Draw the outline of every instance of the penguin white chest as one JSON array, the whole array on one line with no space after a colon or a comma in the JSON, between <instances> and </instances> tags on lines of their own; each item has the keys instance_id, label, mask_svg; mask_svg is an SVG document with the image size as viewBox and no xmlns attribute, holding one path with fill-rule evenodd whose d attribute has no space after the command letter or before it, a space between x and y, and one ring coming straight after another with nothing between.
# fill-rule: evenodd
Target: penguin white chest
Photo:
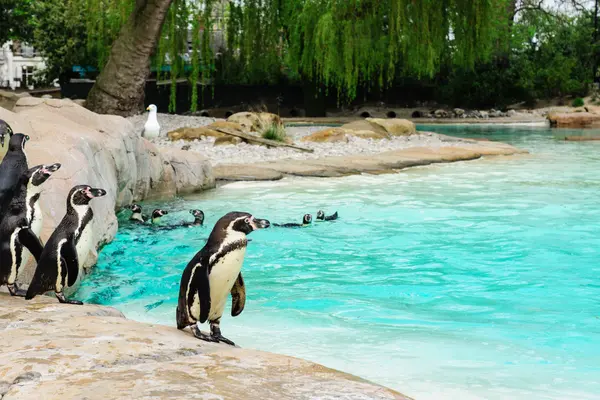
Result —
<instances>
[{"instance_id":1,"label":"penguin white chest","mask_svg":"<svg viewBox=\"0 0 600 400\"><path fill-rule=\"evenodd\" d=\"M215 320L222 316L227 300L228 295L237 279L242 267L246 250L246 246L242 247L229 252L218 260L214 265L209 275L210 294L211 302L211 309L209 313L209 320Z\"/></svg>"},{"instance_id":2,"label":"penguin white chest","mask_svg":"<svg viewBox=\"0 0 600 400\"><path fill-rule=\"evenodd\" d=\"M34 217L32 221L30 222L32 231L39 237L40 234L42 229L43 223L43 215L40 207L39 202L35 202L34 207Z\"/></svg>"}]
</instances>

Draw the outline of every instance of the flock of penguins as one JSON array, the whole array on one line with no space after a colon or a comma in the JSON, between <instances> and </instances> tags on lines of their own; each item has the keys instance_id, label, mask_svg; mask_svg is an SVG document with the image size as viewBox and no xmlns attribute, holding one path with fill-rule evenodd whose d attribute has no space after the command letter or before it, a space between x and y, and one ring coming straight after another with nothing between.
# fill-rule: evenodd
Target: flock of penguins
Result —
<instances>
[{"instance_id":1,"label":"flock of penguins","mask_svg":"<svg viewBox=\"0 0 600 400\"><path fill-rule=\"evenodd\" d=\"M74 186L67 195L65 215L44 246L40 240L43 218L39 203L42 186L61 167L59 163L40 165L29 168L25 149L29 136L21 133L15 133L5 121L0 120L0 148L8 138L8 149L0 165L0 286L7 285L11 295L24 297L28 300L52 290L60 303L77 304L82 305L80 301L66 299L64 289L74 285L77 280L79 271L79 254L90 243L90 222L93 218L90 201L108 194L104 189L83 185ZM244 281L241 270L248 242L247 235L255 230L267 228L271 225L269 221L244 212L230 212L217 221L205 245L187 265L182 274L176 317L178 330L190 327L195 337L209 342L221 342L234 345L232 341L222 336L220 328L220 321L226 305L228 294L232 296L232 316L238 316L244 309L246 298ZM26 291L19 288L16 281L19 269L24 262L24 247L32 254L37 263L35 273ZM154 210L150 219L144 216L139 204L132 204L129 208L132 212L130 220L142 223L156 224L169 212L159 209ZM202 225L204 221L204 213L200 210L191 210L194 221L166 227L171 228ZM291 228L305 226L311 223L312 215L305 214L301 223L273 224L278 226ZM323 211L318 211L317 220L328 221L338 219L338 212L326 217ZM207 321L210 325L210 333L203 333L199 326Z\"/></svg>"}]
</instances>

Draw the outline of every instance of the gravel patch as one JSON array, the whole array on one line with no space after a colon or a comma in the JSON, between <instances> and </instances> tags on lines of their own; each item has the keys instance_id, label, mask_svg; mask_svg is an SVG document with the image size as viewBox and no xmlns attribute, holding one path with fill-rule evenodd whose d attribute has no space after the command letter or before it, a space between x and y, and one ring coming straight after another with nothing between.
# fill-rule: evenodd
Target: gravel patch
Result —
<instances>
[{"instance_id":1,"label":"gravel patch","mask_svg":"<svg viewBox=\"0 0 600 400\"><path fill-rule=\"evenodd\" d=\"M416 135L404 136L378 140L349 137L348 143L322 143L298 142L299 138L329 127L325 126L300 126L288 127L286 130L289 136L300 146L313 149L315 153L307 153L287 148L269 148L265 146L245 144L214 146L214 138L208 138L204 140L186 141L170 141L166 136L167 132L182 127L196 127L208 125L218 119L205 117L195 117L165 114L158 114L158 119L161 126L161 137L152 140L153 143L160 147L171 148L181 148L189 145L189 151L197 152L209 159L212 165L267 162L283 159L316 159L329 156L371 155L383 152L414 147L435 147L456 145L457 143L447 141L435 133L425 132ZM144 114L128 118L141 131L147 118Z\"/></svg>"}]
</instances>

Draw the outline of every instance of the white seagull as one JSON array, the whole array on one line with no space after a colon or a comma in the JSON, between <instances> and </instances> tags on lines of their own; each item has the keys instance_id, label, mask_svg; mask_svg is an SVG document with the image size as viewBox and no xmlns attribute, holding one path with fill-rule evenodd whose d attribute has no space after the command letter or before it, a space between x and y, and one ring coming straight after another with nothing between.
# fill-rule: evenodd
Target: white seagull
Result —
<instances>
[{"instance_id":1,"label":"white seagull","mask_svg":"<svg viewBox=\"0 0 600 400\"><path fill-rule=\"evenodd\" d=\"M160 126L157 119L157 108L154 104L150 104L146 109L149 113L148 118L144 126L144 130L142 133L142 137L149 139L155 138L159 137L160 133Z\"/></svg>"}]
</instances>

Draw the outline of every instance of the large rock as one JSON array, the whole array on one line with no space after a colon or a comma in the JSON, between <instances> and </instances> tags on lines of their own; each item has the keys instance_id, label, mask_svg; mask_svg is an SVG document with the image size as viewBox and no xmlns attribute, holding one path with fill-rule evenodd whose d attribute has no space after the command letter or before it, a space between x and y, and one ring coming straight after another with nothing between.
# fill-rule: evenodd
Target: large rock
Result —
<instances>
[{"instance_id":1,"label":"large rock","mask_svg":"<svg viewBox=\"0 0 600 400\"><path fill-rule=\"evenodd\" d=\"M13 91L5 90L0 90L0 107L1 107L7 110L12 111L19 100L24 97L30 97L29 93L25 92L21 93L17 93Z\"/></svg>"},{"instance_id":2,"label":"large rock","mask_svg":"<svg viewBox=\"0 0 600 400\"><path fill-rule=\"evenodd\" d=\"M110 399L238 399L253 400L276 399L370 399L375 400L410 399L397 392L350 375L307 361L280 355L196 340L189 331L179 331L174 327L145 324L125 319L120 312L111 308L91 305L77 306L59 304L55 299L41 296L27 302L0 292L0 340L5 350L0 358L0 397L12 400L38 399L51 400Z\"/></svg>"},{"instance_id":3,"label":"large rock","mask_svg":"<svg viewBox=\"0 0 600 400\"><path fill-rule=\"evenodd\" d=\"M365 120L373 125L384 129L385 133L390 136L404 136L409 135L416 134L416 127L414 123L408 120L402 119L388 119L368 118Z\"/></svg>"},{"instance_id":4,"label":"large rock","mask_svg":"<svg viewBox=\"0 0 600 400\"><path fill-rule=\"evenodd\" d=\"M576 128L600 127L600 114L598 114L587 112L579 112L575 113L550 113L547 117L550 122L551 126L559 128L563 127Z\"/></svg>"},{"instance_id":5,"label":"large rock","mask_svg":"<svg viewBox=\"0 0 600 400\"><path fill-rule=\"evenodd\" d=\"M92 223L92 246L84 251L79 260L82 268L87 268L96 263L98 245L111 241L117 230L115 210L136 200L170 198L180 194L214 187L214 180L209 163L197 154L182 151L163 153L154 145L139 136L130 122L122 117L96 114L68 100L25 97L16 102L15 113L0 108L0 119L6 120L16 132L22 132L32 136L26 147L29 165L60 162L63 167L45 183L40 201L44 217L41 239L45 242L64 215L66 208L66 196L71 187L78 184L86 184L107 189L108 195L91 203L95 216ZM20 272L19 281L28 284L34 271L34 266L30 261Z\"/></svg>"},{"instance_id":6,"label":"large rock","mask_svg":"<svg viewBox=\"0 0 600 400\"><path fill-rule=\"evenodd\" d=\"M315 132L302 138L301 141L308 142L316 142L320 143L327 142L333 143L344 142L348 142L350 136L366 139L383 139L389 137L386 135L368 130L354 130L342 128L330 128Z\"/></svg>"},{"instance_id":7,"label":"large rock","mask_svg":"<svg viewBox=\"0 0 600 400\"><path fill-rule=\"evenodd\" d=\"M182 140L192 141L193 140L201 140L210 137L218 138L226 135L207 127L183 127L167 133L169 139L173 141Z\"/></svg>"},{"instance_id":8,"label":"large rock","mask_svg":"<svg viewBox=\"0 0 600 400\"><path fill-rule=\"evenodd\" d=\"M271 125L281 125L282 122L279 116L275 114L263 112L256 113L252 112L240 112L232 115L227 118L227 122L232 122L240 124L244 130L254 132L261 132Z\"/></svg>"}]
</instances>

